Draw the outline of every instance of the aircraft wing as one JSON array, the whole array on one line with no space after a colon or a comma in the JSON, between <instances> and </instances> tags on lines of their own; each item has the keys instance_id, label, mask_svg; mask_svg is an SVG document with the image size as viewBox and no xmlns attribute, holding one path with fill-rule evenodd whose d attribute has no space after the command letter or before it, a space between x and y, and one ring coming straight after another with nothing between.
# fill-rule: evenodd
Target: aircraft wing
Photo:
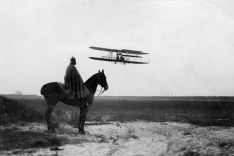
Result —
<instances>
[{"instance_id":1,"label":"aircraft wing","mask_svg":"<svg viewBox=\"0 0 234 156\"><path fill-rule=\"evenodd\" d=\"M115 59L104 58L94 57L89 57L90 59L103 61L116 62L126 63L137 64L150 64L148 62L144 62L132 61L125 60L124 62L115 60Z\"/></svg>"},{"instance_id":2,"label":"aircraft wing","mask_svg":"<svg viewBox=\"0 0 234 156\"><path fill-rule=\"evenodd\" d=\"M129 57L142 58L142 56L134 55L130 55L124 54L121 56L125 57Z\"/></svg>"},{"instance_id":3,"label":"aircraft wing","mask_svg":"<svg viewBox=\"0 0 234 156\"><path fill-rule=\"evenodd\" d=\"M98 47L94 47L92 46L88 48L90 48L96 50L106 51L111 52L119 52L119 50L117 49L104 48Z\"/></svg>"},{"instance_id":4,"label":"aircraft wing","mask_svg":"<svg viewBox=\"0 0 234 156\"><path fill-rule=\"evenodd\" d=\"M103 58L95 57L88 57L91 59L95 60L106 61L115 62L115 60L107 58Z\"/></svg>"},{"instance_id":5,"label":"aircraft wing","mask_svg":"<svg viewBox=\"0 0 234 156\"><path fill-rule=\"evenodd\" d=\"M125 60L124 62L126 63L135 64L150 64L148 62L144 62L132 61Z\"/></svg>"},{"instance_id":6,"label":"aircraft wing","mask_svg":"<svg viewBox=\"0 0 234 156\"><path fill-rule=\"evenodd\" d=\"M112 52L117 52L130 54L134 54L139 55L147 54L149 53L145 53L141 51L132 50L122 49L121 50L117 49L113 49L107 48L98 47L90 46L92 47L88 47L95 50L105 51Z\"/></svg>"},{"instance_id":7,"label":"aircraft wing","mask_svg":"<svg viewBox=\"0 0 234 156\"><path fill-rule=\"evenodd\" d=\"M141 51L131 50L124 49L120 50L122 53L135 54L140 55L147 54L149 53L145 53Z\"/></svg>"}]
</instances>

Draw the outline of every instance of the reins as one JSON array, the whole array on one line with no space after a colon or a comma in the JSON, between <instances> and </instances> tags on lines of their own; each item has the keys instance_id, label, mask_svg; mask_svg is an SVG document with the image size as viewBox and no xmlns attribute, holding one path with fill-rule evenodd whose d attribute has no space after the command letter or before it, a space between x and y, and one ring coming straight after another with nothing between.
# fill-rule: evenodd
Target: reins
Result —
<instances>
[{"instance_id":1,"label":"reins","mask_svg":"<svg viewBox=\"0 0 234 156\"><path fill-rule=\"evenodd\" d=\"M99 96L105 92L104 88L102 86L101 89L98 95Z\"/></svg>"},{"instance_id":2,"label":"reins","mask_svg":"<svg viewBox=\"0 0 234 156\"><path fill-rule=\"evenodd\" d=\"M99 96L105 92L105 89L101 86L100 92L99 92L98 96ZM98 85L99 83L99 77L98 79Z\"/></svg>"}]
</instances>

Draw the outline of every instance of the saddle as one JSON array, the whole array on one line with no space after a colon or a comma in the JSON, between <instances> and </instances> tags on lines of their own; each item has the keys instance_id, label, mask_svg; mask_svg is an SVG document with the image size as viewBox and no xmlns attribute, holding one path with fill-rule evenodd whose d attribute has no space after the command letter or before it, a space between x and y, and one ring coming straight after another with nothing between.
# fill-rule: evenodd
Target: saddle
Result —
<instances>
[{"instance_id":1,"label":"saddle","mask_svg":"<svg viewBox=\"0 0 234 156\"><path fill-rule=\"evenodd\" d=\"M66 87L63 83L59 82L57 82L59 87L60 87L61 90L65 97L66 97L72 100L75 100L75 92L69 88Z\"/></svg>"}]
</instances>

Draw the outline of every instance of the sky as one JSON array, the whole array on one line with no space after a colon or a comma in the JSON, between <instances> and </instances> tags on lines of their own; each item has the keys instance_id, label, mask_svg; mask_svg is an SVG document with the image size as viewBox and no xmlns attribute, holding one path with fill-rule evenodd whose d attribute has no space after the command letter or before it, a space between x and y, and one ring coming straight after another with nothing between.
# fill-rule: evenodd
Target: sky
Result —
<instances>
[{"instance_id":1,"label":"sky","mask_svg":"<svg viewBox=\"0 0 234 156\"><path fill-rule=\"evenodd\" d=\"M78 60L76 66L84 81L100 70L104 69L110 89L103 95L122 96L234 96L234 2L230 0L118 0L23 0L0 0L0 94L9 94L21 91L24 94L40 94L40 89L43 84L50 82L63 82L66 68L72 55ZM139 50L150 53L145 59L151 64L143 65L127 64L127 65L91 60L89 56L104 56L108 53L89 49L90 46L94 46L118 49L126 49Z\"/></svg>"}]
</instances>

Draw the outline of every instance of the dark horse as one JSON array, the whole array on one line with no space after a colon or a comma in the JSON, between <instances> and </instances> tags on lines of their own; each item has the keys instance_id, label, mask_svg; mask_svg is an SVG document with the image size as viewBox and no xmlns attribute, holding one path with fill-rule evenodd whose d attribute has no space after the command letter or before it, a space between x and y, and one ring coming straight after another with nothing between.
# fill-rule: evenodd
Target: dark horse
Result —
<instances>
[{"instance_id":1,"label":"dark horse","mask_svg":"<svg viewBox=\"0 0 234 156\"><path fill-rule=\"evenodd\" d=\"M50 131L54 132L55 128L50 120L52 112L56 105L58 101L60 101L68 105L70 105L80 107L80 115L78 127L80 133L85 134L84 127L85 122L87 113L88 112L88 108L93 102L95 93L98 85L100 85L105 90L103 92L107 90L108 88L108 84L106 80L106 77L103 69L101 73L100 71L89 78L85 83L86 87L89 89L90 93L86 98L73 100L68 98L68 96L63 93L60 87L57 82L53 82L43 85L41 89L41 93L44 97L46 101L47 105L46 118L48 129Z\"/></svg>"}]
</instances>

